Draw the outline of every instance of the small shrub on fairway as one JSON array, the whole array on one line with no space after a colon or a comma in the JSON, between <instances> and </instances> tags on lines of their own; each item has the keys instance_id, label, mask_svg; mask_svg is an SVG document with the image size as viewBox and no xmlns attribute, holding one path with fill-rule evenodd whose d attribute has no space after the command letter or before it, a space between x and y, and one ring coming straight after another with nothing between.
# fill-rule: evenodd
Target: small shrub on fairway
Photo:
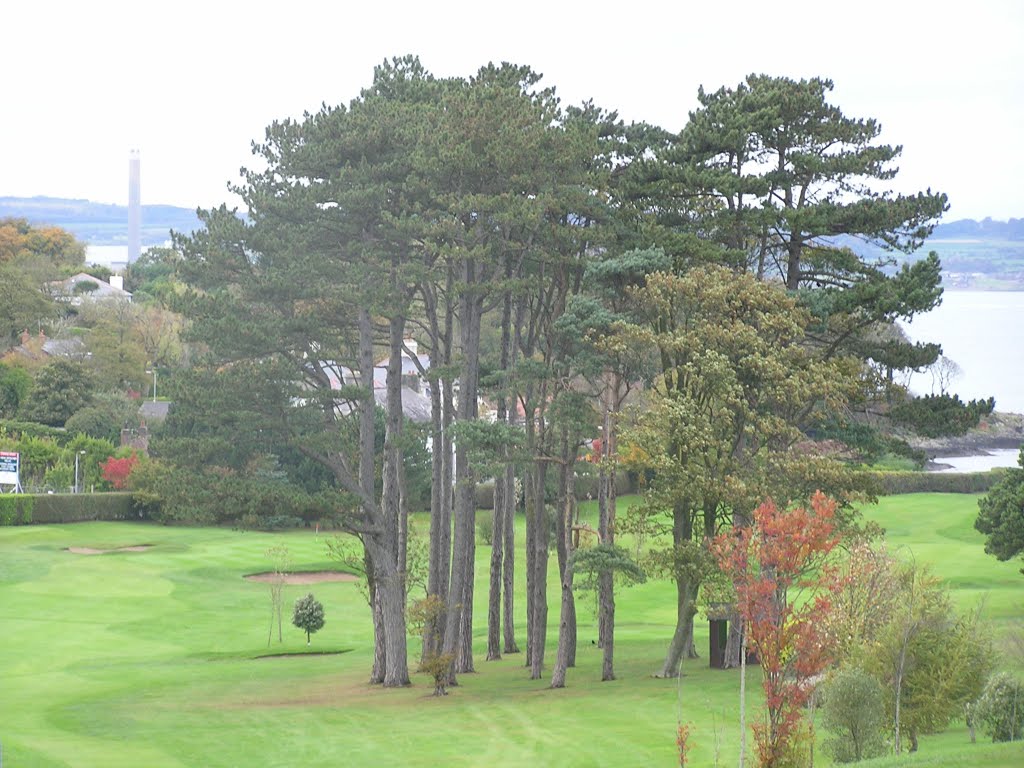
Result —
<instances>
[{"instance_id":1,"label":"small shrub on fairway","mask_svg":"<svg viewBox=\"0 0 1024 768\"><path fill-rule=\"evenodd\" d=\"M311 592L304 597L298 599L295 604L292 621L294 625L307 633L307 645L310 645L310 636L325 625L323 605L316 600Z\"/></svg>"},{"instance_id":2,"label":"small shrub on fairway","mask_svg":"<svg viewBox=\"0 0 1024 768\"><path fill-rule=\"evenodd\" d=\"M1008 673L999 673L992 676L987 683L977 705L974 716L984 732L992 736L993 742L1018 741L1024 736L1024 684Z\"/></svg>"},{"instance_id":3,"label":"small shrub on fairway","mask_svg":"<svg viewBox=\"0 0 1024 768\"><path fill-rule=\"evenodd\" d=\"M824 724L837 735L825 742L825 747L838 763L852 762L882 755L886 750L884 735L886 716L884 691L875 679L859 668L840 670L833 678L826 689L823 710Z\"/></svg>"}]
</instances>

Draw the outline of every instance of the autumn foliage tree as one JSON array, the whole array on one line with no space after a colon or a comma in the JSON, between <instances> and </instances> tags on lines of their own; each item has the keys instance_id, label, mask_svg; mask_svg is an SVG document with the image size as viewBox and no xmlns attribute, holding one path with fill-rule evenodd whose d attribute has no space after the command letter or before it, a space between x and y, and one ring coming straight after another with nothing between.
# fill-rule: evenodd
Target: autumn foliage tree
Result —
<instances>
[{"instance_id":1,"label":"autumn foliage tree","mask_svg":"<svg viewBox=\"0 0 1024 768\"><path fill-rule=\"evenodd\" d=\"M130 456L121 458L111 456L104 462L100 464L103 479L108 482L117 490L121 490L125 489L129 478L131 474L138 462L138 455L133 452Z\"/></svg>"},{"instance_id":2,"label":"autumn foliage tree","mask_svg":"<svg viewBox=\"0 0 1024 768\"><path fill-rule=\"evenodd\" d=\"M810 508L780 509L769 499L754 511L752 524L718 535L711 546L720 568L733 581L737 600L737 609L746 629L748 647L757 655L761 665L767 715L765 722L753 726L761 766L772 767L787 765L800 737L801 711L812 693L812 681L831 661L832 643L824 628L831 606L831 591L839 586L825 560L838 543L834 521L837 504L818 491L811 499Z\"/></svg>"}]
</instances>

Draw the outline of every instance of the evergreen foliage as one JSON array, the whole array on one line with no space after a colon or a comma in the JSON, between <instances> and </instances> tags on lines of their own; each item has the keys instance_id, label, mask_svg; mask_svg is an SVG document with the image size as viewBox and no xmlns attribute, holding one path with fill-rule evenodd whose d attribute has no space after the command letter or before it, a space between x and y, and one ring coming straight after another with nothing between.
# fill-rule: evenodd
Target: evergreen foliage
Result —
<instances>
[{"instance_id":1,"label":"evergreen foliage","mask_svg":"<svg viewBox=\"0 0 1024 768\"><path fill-rule=\"evenodd\" d=\"M964 404L957 395L939 394L913 398L894 407L889 414L895 423L905 426L926 437L956 436L965 434L970 430L978 426L981 418L992 413L995 407L995 400L991 397L986 400L972 400Z\"/></svg>"},{"instance_id":2,"label":"evergreen foliage","mask_svg":"<svg viewBox=\"0 0 1024 768\"><path fill-rule=\"evenodd\" d=\"M295 601L292 620L293 625L307 633L307 646L310 642L310 635L320 630L325 623L323 606L311 593Z\"/></svg>"},{"instance_id":3,"label":"evergreen foliage","mask_svg":"<svg viewBox=\"0 0 1024 768\"><path fill-rule=\"evenodd\" d=\"M94 389L91 376L80 363L59 359L50 363L39 372L19 411L20 418L52 426L63 426L74 413L91 403Z\"/></svg>"},{"instance_id":4,"label":"evergreen foliage","mask_svg":"<svg viewBox=\"0 0 1024 768\"><path fill-rule=\"evenodd\" d=\"M1022 447L1018 460L1018 467L1008 469L998 482L990 489L988 495L979 501L979 511L974 527L986 536L985 551L1004 561L1024 552L1024 447Z\"/></svg>"}]
</instances>

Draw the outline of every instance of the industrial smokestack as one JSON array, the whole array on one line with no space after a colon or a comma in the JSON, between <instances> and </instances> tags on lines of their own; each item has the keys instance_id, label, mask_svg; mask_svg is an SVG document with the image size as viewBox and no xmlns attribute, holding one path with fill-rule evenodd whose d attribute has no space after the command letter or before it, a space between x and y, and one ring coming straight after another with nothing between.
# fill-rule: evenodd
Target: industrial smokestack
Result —
<instances>
[{"instance_id":1,"label":"industrial smokestack","mask_svg":"<svg viewBox=\"0 0 1024 768\"><path fill-rule=\"evenodd\" d=\"M127 262L130 264L135 262L141 254L141 204L140 181L140 159L138 150L131 150L129 160L129 192L128 215L128 245Z\"/></svg>"}]
</instances>

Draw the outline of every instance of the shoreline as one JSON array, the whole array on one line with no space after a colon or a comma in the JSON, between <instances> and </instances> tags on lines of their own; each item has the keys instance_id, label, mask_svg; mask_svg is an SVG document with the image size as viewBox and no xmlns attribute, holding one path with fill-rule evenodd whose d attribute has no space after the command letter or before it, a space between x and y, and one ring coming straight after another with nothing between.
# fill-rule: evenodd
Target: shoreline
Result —
<instances>
[{"instance_id":1,"label":"shoreline","mask_svg":"<svg viewBox=\"0 0 1024 768\"><path fill-rule=\"evenodd\" d=\"M907 442L914 448L925 451L929 458L929 465L942 458L949 457L990 455L988 451L995 450L1017 449L1024 445L1024 414L997 412L983 418L977 428L963 435L939 438L908 438Z\"/></svg>"}]
</instances>

